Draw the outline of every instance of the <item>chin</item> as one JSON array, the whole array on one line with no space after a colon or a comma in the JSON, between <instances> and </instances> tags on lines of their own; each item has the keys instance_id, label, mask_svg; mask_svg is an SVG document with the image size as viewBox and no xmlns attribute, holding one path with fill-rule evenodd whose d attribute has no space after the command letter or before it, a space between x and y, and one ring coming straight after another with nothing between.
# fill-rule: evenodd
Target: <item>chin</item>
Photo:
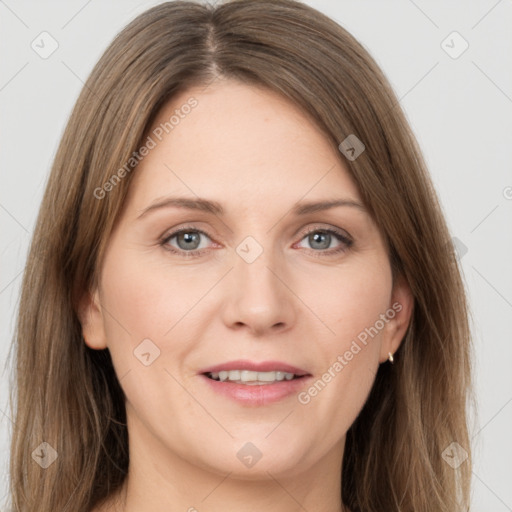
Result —
<instances>
[{"instance_id":1,"label":"chin","mask_svg":"<svg viewBox=\"0 0 512 512\"><path fill-rule=\"evenodd\" d=\"M302 473L306 468L307 460L311 455L311 449L303 451L296 442L278 443L273 443L262 435L259 441L253 437L253 441L244 441L234 440L231 445L221 452L213 453L213 460L203 461L210 469L224 475L230 472L230 478L245 480L260 480L269 478L269 473L273 476L284 475L288 477Z\"/></svg>"}]
</instances>

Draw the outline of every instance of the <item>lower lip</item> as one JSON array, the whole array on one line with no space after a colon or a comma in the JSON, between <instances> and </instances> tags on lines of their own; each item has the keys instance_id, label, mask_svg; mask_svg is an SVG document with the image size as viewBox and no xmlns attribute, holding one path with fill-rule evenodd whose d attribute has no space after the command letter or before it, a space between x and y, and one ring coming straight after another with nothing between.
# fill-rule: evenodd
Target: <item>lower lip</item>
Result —
<instances>
[{"instance_id":1,"label":"lower lip","mask_svg":"<svg viewBox=\"0 0 512 512\"><path fill-rule=\"evenodd\" d=\"M205 380L212 390L219 394L227 397L241 404L248 406L261 406L277 402L291 395L298 394L301 390L312 377L310 376L289 380L277 381L271 384L253 385L247 385L224 381L219 381L211 379L205 375L199 375Z\"/></svg>"}]
</instances>

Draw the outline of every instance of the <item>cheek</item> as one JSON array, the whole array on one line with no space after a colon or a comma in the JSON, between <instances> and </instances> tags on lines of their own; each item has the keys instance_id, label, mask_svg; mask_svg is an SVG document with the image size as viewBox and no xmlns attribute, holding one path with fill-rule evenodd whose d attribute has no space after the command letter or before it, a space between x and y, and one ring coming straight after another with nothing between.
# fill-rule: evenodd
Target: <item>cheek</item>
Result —
<instances>
[{"instance_id":1,"label":"cheek","mask_svg":"<svg viewBox=\"0 0 512 512\"><path fill-rule=\"evenodd\" d=\"M309 296L303 301L315 305L314 311L323 324L316 331L323 334L314 342L320 366L317 370L317 378L309 388L304 389L299 401L315 416L328 419L329 425L336 425L332 433L333 437L348 430L363 406L373 384L379 364L380 340L388 324L381 317L388 311L392 284L390 272L385 265L379 265L379 261L374 261L367 265L343 269L338 273L332 273L329 279L318 281L316 286L309 286Z\"/></svg>"},{"instance_id":2,"label":"cheek","mask_svg":"<svg viewBox=\"0 0 512 512\"><path fill-rule=\"evenodd\" d=\"M314 282L310 279L303 283L299 292L304 301L316 315L323 324L324 339L331 353L348 348L350 341L373 326L379 321L380 315L385 313L389 306L392 289L391 270L376 253L374 258L356 259L334 271L332 269L316 276ZM360 336L364 340L364 333Z\"/></svg>"},{"instance_id":3,"label":"cheek","mask_svg":"<svg viewBox=\"0 0 512 512\"><path fill-rule=\"evenodd\" d=\"M212 276L199 280L192 272L192 267L173 267L167 263L164 258L148 263L136 251L124 250L117 259L114 252L105 259L103 286L105 305L112 314L106 317L108 327L117 333L121 327L132 335L132 343L139 338L152 338L162 340L176 324L190 312L215 281Z\"/></svg>"},{"instance_id":4,"label":"cheek","mask_svg":"<svg viewBox=\"0 0 512 512\"><path fill-rule=\"evenodd\" d=\"M180 387L172 377L182 380L176 369L193 349L201 327L198 322L194 322L197 303L212 285L214 278L203 280L193 279L190 271L182 267L172 268L163 258L149 263L138 253L122 247L118 251L113 243L114 249L105 258L102 282L102 303L104 307L104 320L108 343L115 369L129 403L134 405L137 411L144 411L148 417L154 414L163 403L173 408L180 406L192 407L192 402L188 396L180 392Z\"/></svg>"}]
</instances>

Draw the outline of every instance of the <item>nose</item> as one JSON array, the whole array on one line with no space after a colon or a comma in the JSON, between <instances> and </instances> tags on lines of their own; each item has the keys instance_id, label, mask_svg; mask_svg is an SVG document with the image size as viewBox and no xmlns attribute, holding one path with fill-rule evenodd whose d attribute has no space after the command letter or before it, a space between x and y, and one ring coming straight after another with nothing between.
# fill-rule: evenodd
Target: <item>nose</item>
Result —
<instances>
[{"instance_id":1,"label":"nose","mask_svg":"<svg viewBox=\"0 0 512 512\"><path fill-rule=\"evenodd\" d=\"M296 302L287 281L283 266L277 266L277 261L272 259L265 250L254 262L248 263L242 258L235 254L234 267L225 286L225 297L222 314L224 323L231 329L245 330L255 336L259 337L287 330L294 324L296 317Z\"/></svg>"}]
</instances>

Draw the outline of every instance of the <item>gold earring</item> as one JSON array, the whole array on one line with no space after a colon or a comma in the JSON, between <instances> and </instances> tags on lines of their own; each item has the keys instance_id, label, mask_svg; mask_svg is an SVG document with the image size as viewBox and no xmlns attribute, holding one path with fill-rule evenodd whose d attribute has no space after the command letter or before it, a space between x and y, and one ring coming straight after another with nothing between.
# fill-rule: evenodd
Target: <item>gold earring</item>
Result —
<instances>
[{"instance_id":1,"label":"gold earring","mask_svg":"<svg viewBox=\"0 0 512 512\"><path fill-rule=\"evenodd\" d=\"M391 364L395 363L394 362L393 354L390 351L388 354L388 359Z\"/></svg>"}]
</instances>

